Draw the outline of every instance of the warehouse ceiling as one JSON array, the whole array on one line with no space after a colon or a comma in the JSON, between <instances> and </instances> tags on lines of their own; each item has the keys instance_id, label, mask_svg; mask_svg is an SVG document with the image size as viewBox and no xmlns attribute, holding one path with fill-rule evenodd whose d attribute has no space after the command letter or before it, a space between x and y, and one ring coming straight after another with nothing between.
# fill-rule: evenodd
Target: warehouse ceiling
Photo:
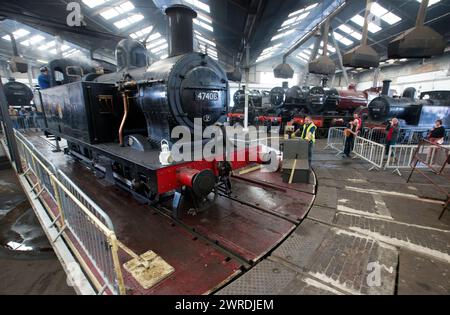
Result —
<instances>
[{"instance_id":1,"label":"warehouse ceiling","mask_svg":"<svg viewBox=\"0 0 450 315\"><path fill-rule=\"evenodd\" d=\"M33 60L48 61L56 56L53 36L59 36L63 42L63 56L82 54L87 56L91 53L102 58L113 58L115 46L121 39L131 37L145 42L154 60L167 58L167 22L163 10L172 4L182 3L192 7L200 13L194 24L197 50L205 51L231 69L235 63L246 64L246 46L250 53L249 60L252 64L274 59L281 61L283 54L327 16L336 10L340 10L331 23L340 49L344 53L359 44L362 31L361 19L364 15L365 1L359 0L287 0L283 1L257 0L186 0L182 1L160 0L78 0L84 20L81 26L69 26L67 22L69 0L23 0L19 1L0 1L0 55L11 56L12 50L8 32L15 32L20 54ZM416 0L377 0L372 9L371 22L369 30L369 44L383 56L387 50L387 44L397 35L413 26L420 3ZM431 0L427 16L427 24L442 34L449 40L450 0ZM311 53L312 38L294 52L289 61L306 64ZM330 55L336 59L335 48L330 46Z\"/></svg>"}]
</instances>

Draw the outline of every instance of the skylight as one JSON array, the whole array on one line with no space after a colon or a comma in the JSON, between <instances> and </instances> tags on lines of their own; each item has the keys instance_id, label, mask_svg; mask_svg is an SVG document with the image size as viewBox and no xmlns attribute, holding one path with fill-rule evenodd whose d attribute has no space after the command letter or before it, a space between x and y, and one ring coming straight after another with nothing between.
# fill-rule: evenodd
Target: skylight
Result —
<instances>
[{"instance_id":1,"label":"skylight","mask_svg":"<svg viewBox=\"0 0 450 315\"><path fill-rule=\"evenodd\" d=\"M166 43L164 44L163 44L152 49L151 48L151 52L154 54L158 54L157 53L162 51L163 50L168 48L168 44Z\"/></svg>"},{"instance_id":2,"label":"skylight","mask_svg":"<svg viewBox=\"0 0 450 315\"><path fill-rule=\"evenodd\" d=\"M155 41L147 45L147 49L152 49L156 47L158 47L162 45L167 44L167 43L166 39L162 38L162 39Z\"/></svg>"},{"instance_id":3,"label":"skylight","mask_svg":"<svg viewBox=\"0 0 450 315\"><path fill-rule=\"evenodd\" d=\"M428 7L429 7L435 4L440 2L442 0L429 0L429 2ZM417 2L421 3L422 2L421 0L417 0Z\"/></svg>"},{"instance_id":4,"label":"skylight","mask_svg":"<svg viewBox=\"0 0 450 315\"><path fill-rule=\"evenodd\" d=\"M362 27L364 26L364 17L363 17L360 15L356 15L350 20L353 22L358 25ZM375 33L379 32L382 28L374 23L373 22L369 22L369 26L368 28L369 32L374 33Z\"/></svg>"},{"instance_id":5,"label":"skylight","mask_svg":"<svg viewBox=\"0 0 450 315\"><path fill-rule=\"evenodd\" d=\"M290 17L306 12L311 10L315 8L318 4L319 3L314 3L316 4L313 4L307 7L291 13L290 15L289 13L289 17Z\"/></svg>"},{"instance_id":6,"label":"skylight","mask_svg":"<svg viewBox=\"0 0 450 315\"><path fill-rule=\"evenodd\" d=\"M201 42L202 42L207 45L214 47L216 47L216 46L215 42L212 41L203 37L202 35L196 34L196 38Z\"/></svg>"},{"instance_id":7,"label":"skylight","mask_svg":"<svg viewBox=\"0 0 450 315\"><path fill-rule=\"evenodd\" d=\"M210 9L209 5L206 4L198 0L186 0L184 1L208 13L210 13Z\"/></svg>"},{"instance_id":8,"label":"skylight","mask_svg":"<svg viewBox=\"0 0 450 315\"><path fill-rule=\"evenodd\" d=\"M310 55L309 55L304 52L301 52L297 55L300 57L302 57L302 59L307 60L309 61Z\"/></svg>"},{"instance_id":9,"label":"skylight","mask_svg":"<svg viewBox=\"0 0 450 315\"><path fill-rule=\"evenodd\" d=\"M141 14L135 14L131 16L127 18L126 18L114 23L115 26L120 29L127 27L131 25L144 19L144 16Z\"/></svg>"},{"instance_id":10,"label":"skylight","mask_svg":"<svg viewBox=\"0 0 450 315\"><path fill-rule=\"evenodd\" d=\"M291 26L297 25L298 24L303 21L303 20L309 16L310 12L305 12L296 17L292 18L289 19L285 21L282 25L282 27Z\"/></svg>"},{"instance_id":11,"label":"skylight","mask_svg":"<svg viewBox=\"0 0 450 315\"><path fill-rule=\"evenodd\" d=\"M42 45L37 49L42 50L47 50L55 46L56 45L56 41L52 40L54 41L51 41L45 44Z\"/></svg>"},{"instance_id":12,"label":"skylight","mask_svg":"<svg viewBox=\"0 0 450 315\"><path fill-rule=\"evenodd\" d=\"M88 6L90 8L94 8L103 4L111 0L82 0L82 2Z\"/></svg>"},{"instance_id":13,"label":"skylight","mask_svg":"<svg viewBox=\"0 0 450 315\"><path fill-rule=\"evenodd\" d=\"M295 30L289 30L274 36L271 40L272 41L274 41L280 39L289 35L293 33L294 33Z\"/></svg>"},{"instance_id":14,"label":"skylight","mask_svg":"<svg viewBox=\"0 0 450 315\"><path fill-rule=\"evenodd\" d=\"M373 3L371 9L371 13L376 16L379 17L386 22L391 25L398 23L402 19L393 13L391 12L390 12L386 9L377 3Z\"/></svg>"},{"instance_id":15,"label":"skylight","mask_svg":"<svg viewBox=\"0 0 450 315\"><path fill-rule=\"evenodd\" d=\"M273 53L272 51L272 53L262 56L259 57L256 61L256 62L260 62L268 59L271 57L272 57Z\"/></svg>"},{"instance_id":16,"label":"skylight","mask_svg":"<svg viewBox=\"0 0 450 315\"><path fill-rule=\"evenodd\" d=\"M63 54L63 57L67 57L66 58L71 56L80 52L81 51L75 48L72 49L68 51Z\"/></svg>"},{"instance_id":17,"label":"skylight","mask_svg":"<svg viewBox=\"0 0 450 315\"><path fill-rule=\"evenodd\" d=\"M26 46L30 46L38 43L46 39L45 38L45 37L41 35L36 35L26 40L21 42L22 45Z\"/></svg>"},{"instance_id":18,"label":"skylight","mask_svg":"<svg viewBox=\"0 0 450 315\"><path fill-rule=\"evenodd\" d=\"M349 46L354 44L355 43L351 40L345 37L341 34L337 32L334 32L335 39L340 42L346 46Z\"/></svg>"},{"instance_id":19,"label":"skylight","mask_svg":"<svg viewBox=\"0 0 450 315\"><path fill-rule=\"evenodd\" d=\"M127 1L127 2L104 11L100 13L101 16L107 20L109 20L123 14L132 10L135 8L133 4L129 1Z\"/></svg>"},{"instance_id":20,"label":"skylight","mask_svg":"<svg viewBox=\"0 0 450 315\"><path fill-rule=\"evenodd\" d=\"M348 35L349 35L356 39L357 40L361 40L362 38L362 34L359 32L348 26L343 24L337 28L339 29Z\"/></svg>"},{"instance_id":21,"label":"skylight","mask_svg":"<svg viewBox=\"0 0 450 315\"><path fill-rule=\"evenodd\" d=\"M13 34L15 39L18 39L23 37L31 33L27 30L23 29L19 29L13 32ZM2 37L4 39L10 41L11 39L9 35L6 35Z\"/></svg>"},{"instance_id":22,"label":"skylight","mask_svg":"<svg viewBox=\"0 0 450 315\"><path fill-rule=\"evenodd\" d=\"M336 49L332 46L329 44L327 46L328 51L334 53L336 52ZM323 48L323 42L321 42L320 47Z\"/></svg>"},{"instance_id":23,"label":"skylight","mask_svg":"<svg viewBox=\"0 0 450 315\"><path fill-rule=\"evenodd\" d=\"M201 15L199 15L199 18L194 19L193 23L211 32L214 32L214 28L210 25L212 22L211 20ZM200 20L201 19L203 20Z\"/></svg>"},{"instance_id":24,"label":"skylight","mask_svg":"<svg viewBox=\"0 0 450 315\"><path fill-rule=\"evenodd\" d=\"M149 26L147 27L142 29L131 34L130 35L131 38L136 39L136 40L145 38L153 29L153 26Z\"/></svg>"},{"instance_id":25,"label":"skylight","mask_svg":"<svg viewBox=\"0 0 450 315\"><path fill-rule=\"evenodd\" d=\"M153 41L158 39L162 37L162 35L158 32L155 33L149 36L147 43L148 42Z\"/></svg>"}]
</instances>

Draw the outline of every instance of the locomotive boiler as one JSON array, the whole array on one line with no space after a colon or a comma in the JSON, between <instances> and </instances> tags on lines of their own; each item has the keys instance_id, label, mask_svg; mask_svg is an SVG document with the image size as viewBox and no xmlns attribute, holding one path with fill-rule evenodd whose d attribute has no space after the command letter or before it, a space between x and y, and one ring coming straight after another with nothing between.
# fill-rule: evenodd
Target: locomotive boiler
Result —
<instances>
[{"instance_id":1,"label":"locomotive boiler","mask_svg":"<svg viewBox=\"0 0 450 315\"><path fill-rule=\"evenodd\" d=\"M247 162L229 161L222 156L209 156L199 160L189 157L180 161L161 160L161 151L164 144L174 145L179 135L171 135L175 127L180 126L194 134L199 129L215 125L225 119L228 111L229 88L226 74L219 64L207 55L193 51L193 20L198 14L185 5L175 5L165 9L169 22L169 57L148 66L148 51L142 44L131 40L122 40L116 48L117 72L103 75L89 74L78 81L53 87L40 92L48 123L47 131L68 141L67 153L104 174L105 179L127 189L139 198L156 203L161 196L175 192L178 207L184 196L188 195L198 209L211 193L217 194L219 188L228 193L231 188L229 178L231 171L236 168L245 166ZM183 143L195 150L198 142L203 149L205 139L183 138ZM178 214L178 208L174 207L174 216ZM250 149L246 148L245 155Z\"/></svg>"},{"instance_id":2,"label":"locomotive boiler","mask_svg":"<svg viewBox=\"0 0 450 315\"><path fill-rule=\"evenodd\" d=\"M230 111L228 114L229 121L231 125L241 124L244 120L245 110L245 90L237 90L233 96L234 107ZM250 90L248 96L248 120L251 125L259 114L259 113L263 111L263 95L260 91L256 90Z\"/></svg>"},{"instance_id":3,"label":"locomotive boiler","mask_svg":"<svg viewBox=\"0 0 450 315\"><path fill-rule=\"evenodd\" d=\"M308 96L307 105L308 110L312 114L332 113L351 114L357 110L361 110L367 107L367 95L362 92L356 90L355 86L349 86L347 90L342 89L328 88L318 86L311 89Z\"/></svg>"}]
</instances>

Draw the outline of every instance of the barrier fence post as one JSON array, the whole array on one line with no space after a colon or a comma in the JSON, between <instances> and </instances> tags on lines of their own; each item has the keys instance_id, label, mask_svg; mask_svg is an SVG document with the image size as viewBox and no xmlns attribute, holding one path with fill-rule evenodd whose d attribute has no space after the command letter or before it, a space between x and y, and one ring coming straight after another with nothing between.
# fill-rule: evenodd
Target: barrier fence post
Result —
<instances>
[{"instance_id":1,"label":"barrier fence post","mask_svg":"<svg viewBox=\"0 0 450 315\"><path fill-rule=\"evenodd\" d=\"M114 266L116 277L119 295L126 295L126 291L123 278L121 266L118 254L119 248L117 239L115 234L110 234L109 237L110 247L111 245L112 258Z\"/></svg>"},{"instance_id":2,"label":"barrier fence post","mask_svg":"<svg viewBox=\"0 0 450 315\"><path fill-rule=\"evenodd\" d=\"M4 128L10 155L18 173L21 174L23 173L22 165L20 161L20 157L14 135L14 133L11 119L9 115L8 106L7 100L4 92L3 84L1 80L1 75L0 77L0 106L1 116L4 124Z\"/></svg>"}]
</instances>

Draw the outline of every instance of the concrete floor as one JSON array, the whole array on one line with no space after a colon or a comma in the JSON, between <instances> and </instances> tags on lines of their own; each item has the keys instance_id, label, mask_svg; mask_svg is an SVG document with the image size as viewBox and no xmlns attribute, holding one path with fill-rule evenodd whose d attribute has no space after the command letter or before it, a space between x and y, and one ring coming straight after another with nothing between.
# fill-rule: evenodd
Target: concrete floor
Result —
<instances>
[{"instance_id":1,"label":"concrete floor","mask_svg":"<svg viewBox=\"0 0 450 315\"><path fill-rule=\"evenodd\" d=\"M296 231L267 258L241 277L221 290L217 294L330 294L334 295L383 294L391 295L422 294L450 294L450 213L446 213L440 222L438 218L441 208L439 201L444 197L439 194L418 175L414 176L411 184L406 184L404 178L384 171L369 173L367 163L354 159L343 159L331 151L324 151L325 141L318 141L314 158L314 166L318 180L319 189L314 205L308 216ZM2 248L0 252L0 294L73 294L73 290L65 284L65 275L54 255L46 251L37 253L12 251ZM11 170L0 171L0 225L5 222L5 216L20 208L23 212L20 216L22 224L31 222L26 213L27 203ZM46 248L35 229L30 246Z\"/></svg>"},{"instance_id":2,"label":"concrete floor","mask_svg":"<svg viewBox=\"0 0 450 315\"><path fill-rule=\"evenodd\" d=\"M325 141L320 140L315 147L314 166L318 181L318 193L314 205L307 218L298 228L296 232L264 261L233 283L222 290L218 294L343 294L348 295L371 294L397 295L416 294L450 294L450 213L446 213L441 221L437 220L443 207L440 202L444 197L439 194L418 175L414 176L411 184L406 184L405 179L385 171L368 171L368 164L356 159L344 159L332 151L324 151Z\"/></svg>"}]
</instances>

